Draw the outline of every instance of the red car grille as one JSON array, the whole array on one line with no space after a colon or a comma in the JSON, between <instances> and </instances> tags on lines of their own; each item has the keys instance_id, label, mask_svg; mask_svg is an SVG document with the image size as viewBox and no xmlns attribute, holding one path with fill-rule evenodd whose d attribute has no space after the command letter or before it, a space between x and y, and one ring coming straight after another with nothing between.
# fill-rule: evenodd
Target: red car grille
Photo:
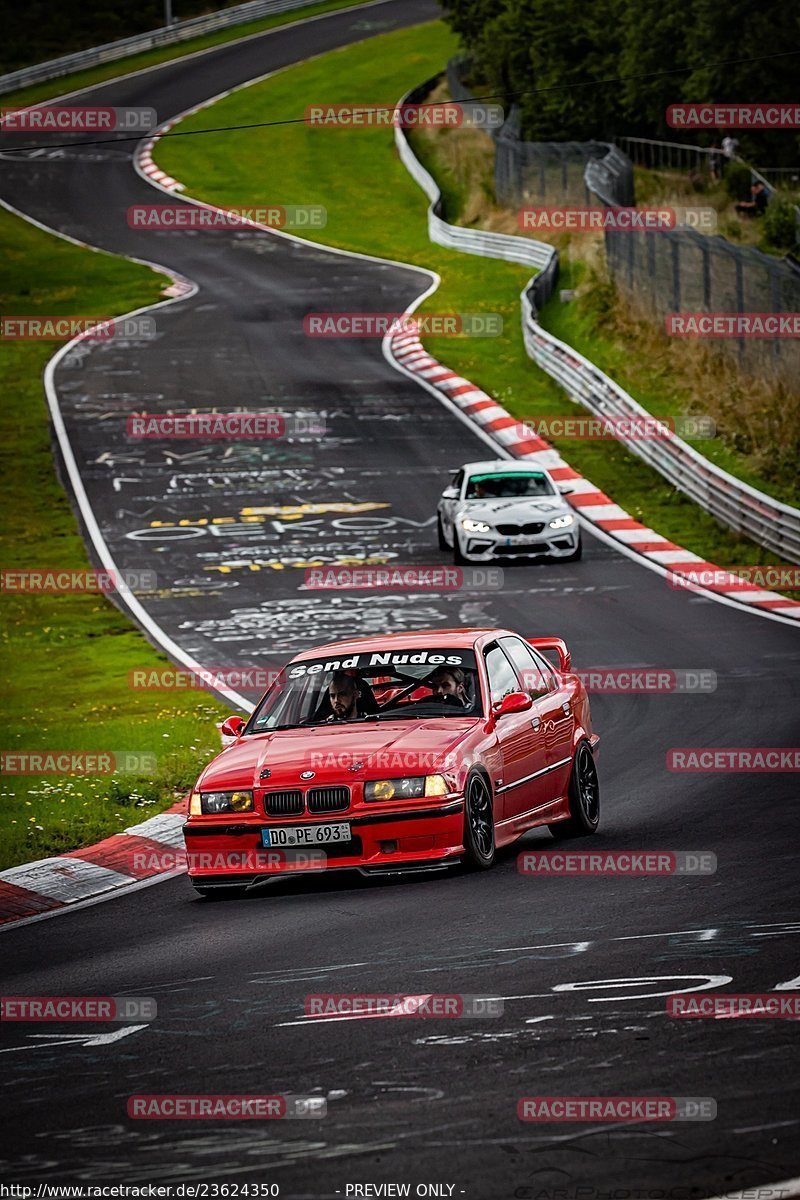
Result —
<instances>
[{"instance_id":1,"label":"red car grille","mask_svg":"<svg viewBox=\"0 0 800 1200\"><path fill-rule=\"evenodd\" d=\"M293 790L266 792L263 799L264 810L268 815L277 816L301 815L306 811L314 813L323 813L347 810L350 804L350 789L344 786L309 789L305 796L300 790Z\"/></svg>"},{"instance_id":2,"label":"red car grille","mask_svg":"<svg viewBox=\"0 0 800 1200\"><path fill-rule=\"evenodd\" d=\"M302 813L304 809L303 796L300 790L264 793L264 808L266 813L270 815L294 815Z\"/></svg>"},{"instance_id":3,"label":"red car grille","mask_svg":"<svg viewBox=\"0 0 800 1200\"><path fill-rule=\"evenodd\" d=\"M322 812L341 811L348 808L350 803L350 791L347 786L310 789L307 795L307 804L309 812Z\"/></svg>"}]
</instances>

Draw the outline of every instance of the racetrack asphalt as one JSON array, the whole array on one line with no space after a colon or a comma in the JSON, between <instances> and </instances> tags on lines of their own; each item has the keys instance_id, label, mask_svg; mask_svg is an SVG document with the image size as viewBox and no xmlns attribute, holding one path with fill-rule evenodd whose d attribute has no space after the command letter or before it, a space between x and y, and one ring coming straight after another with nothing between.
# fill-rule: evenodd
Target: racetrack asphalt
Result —
<instances>
[{"instance_id":1,"label":"racetrack asphalt","mask_svg":"<svg viewBox=\"0 0 800 1200\"><path fill-rule=\"evenodd\" d=\"M432 514L449 468L490 455L484 442L383 358L379 341L307 339L301 321L308 311L402 310L428 283L419 272L344 256L267 234L151 234L127 227L128 205L167 201L133 171L131 142L1 160L0 197L49 227L109 250L157 262L197 283L197 294L156 312L157 340L107 343L64 359L54 375L61 409L93 511L120 568L157 571L158 592L138 597L153 620L184 650L208 667L275 665L316 641L389 630L486 624L566 637L576 667L627 665L714 670L718 687L710 694L595 695L591 707L601 742L602 826L590 849L709 850L719 861L714 876L629 878L531 877L516 871L517 850L553 846L546 832L532 832L488 873L378 880L330 878L289 881L221 905L197 900L182 878L2 933L3 994L153 995L160 1005L157 1019L115 1041L69 1040L82 1026L1 1025L5 1183L278 1182L282 1197L342 1197L350 1183L452 1183L454 1196L558 1199L614 1186L645 1196L699 1197L800 1175L796 1022L781 1020L675 1020L665 1016L665 993L718 980L711 990L757 994L796 981L798 778L790 774L680 774L666 770L666 750L676 746L790 746L797 736L799 640L791 627L668 587L664 579L587 535L581 563L509 566L502 592L354 595L303 591L301 560L393 553L402 564L440 563ZM431 0L392 1L276 31L85 93L106 104L154 107L161 121L241 82L320 52L436 16ZM163 412L194 406L324 415L329 435L295 444L130 442L123 419L133 411ZM137 1122L126 1117L126 1097L142 1093L282 1093L327 1096L325 1119L280 1123ZM516 1119L517 1099L533 1095L712 1096L716 1120L665 1124L528 1125ZM359 1019L311 1024L302 1015L307 992L485 993L506 998L503 1016L490 1020ZM329 506L294 520L280 519L297 505Z\"/></svg>"}]
</instances>

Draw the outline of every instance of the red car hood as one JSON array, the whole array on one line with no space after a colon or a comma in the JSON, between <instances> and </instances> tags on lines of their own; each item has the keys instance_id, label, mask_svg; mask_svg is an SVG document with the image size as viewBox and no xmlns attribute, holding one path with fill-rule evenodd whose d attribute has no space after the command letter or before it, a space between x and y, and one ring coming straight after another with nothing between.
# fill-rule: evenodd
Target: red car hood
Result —
<instances>
[{"instance_id":1,"label":"red car hood","mask_svg":"<svg viewBox=\"0 0 800 1200\"><path fill-rule=\"evenodd\" d=\"M481 718L449 717L437 719L386 721L334 727L324 726L246 736L222 752L203 772L199 783L203 791L254 788L296 787L310 780L300 780L300 772L314 770L313 785L392 777L411 776L438 772L445 758ZM269 776L261 776L265 768L269 768Z\"/></svg>"}]
</instances>

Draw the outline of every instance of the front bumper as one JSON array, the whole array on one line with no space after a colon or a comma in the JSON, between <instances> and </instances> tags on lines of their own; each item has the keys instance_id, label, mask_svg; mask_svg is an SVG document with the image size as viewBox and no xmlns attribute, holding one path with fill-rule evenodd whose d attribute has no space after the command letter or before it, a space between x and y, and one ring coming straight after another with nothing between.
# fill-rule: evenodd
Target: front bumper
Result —
<instances>
[{"instance_id":1,"label":"front bumper","mask_svg":"<svg viewBox=\"0 0 800 1200\"><path fill-rule=\"evenodd\" d=\"M463 796L450 797L399 811L364 811L366 806L325 818L278 819L257 815L246 818L192 818L183 826L189 876L193 883L204 886L243 886L273 878L335 870L356 870L369 875L441 868L458 862L463 855ZM266 848L262 846L261 829L268 827L338 824L346 820L351 826L351 841L340 845L331 843L294 848Z\"/></svg>"},{"instance_id":2,"label":"front bumper","mask_svg":"<svg viewBox=\"0 0 800 1200\"><path fill-rule=\"evenodd\" d=\"M462 530L460 536L462 552L472 561L490 562L499 559L546 556L565 557L575 552L580 542L580 530L577 524L570 529L558 530L546 530L534 535L521 535L509 538L494 531L487 533L467 533Z\"/></svg>"}]
</instances>

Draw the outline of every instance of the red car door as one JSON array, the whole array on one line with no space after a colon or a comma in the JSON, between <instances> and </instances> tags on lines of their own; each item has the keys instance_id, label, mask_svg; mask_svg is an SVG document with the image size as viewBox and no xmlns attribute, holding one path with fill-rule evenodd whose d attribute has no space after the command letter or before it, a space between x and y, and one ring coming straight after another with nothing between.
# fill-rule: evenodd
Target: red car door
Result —
<instances>
[{"instance_id":1,"label":"red car door","mask_svg":"<svg viewBox=\"0 0 800 1200\"><path fill-rule=\"evenodd\" d=\"M502 774L494 779L495 793L503 799L499 819L503 820L523 814L536 806L537 781L546 771L546 751L543 731L538 725L533 707L523 712L505 715L497 720L496 731L502 754ZM496 704L508 692L526 691L512 660L502 645L507 639L490 644L484 653L492 705Z\"/></svg>"},{"instance_id":2,"label":"red car door","mask_svg":"<svg viewBox=\"0 0 800 1200\"><path fill-rule=\"evenodd\" d=\"M568 784L571 764L574 723L570 693L559 675L530 647L519 638L509 636L501 638L501 644L513 662L520 685L532 698L531 723L541 748L540 762L541 770L534 780L528 807L545 806L564 794Z\"/></svg>"}]
</instances>

